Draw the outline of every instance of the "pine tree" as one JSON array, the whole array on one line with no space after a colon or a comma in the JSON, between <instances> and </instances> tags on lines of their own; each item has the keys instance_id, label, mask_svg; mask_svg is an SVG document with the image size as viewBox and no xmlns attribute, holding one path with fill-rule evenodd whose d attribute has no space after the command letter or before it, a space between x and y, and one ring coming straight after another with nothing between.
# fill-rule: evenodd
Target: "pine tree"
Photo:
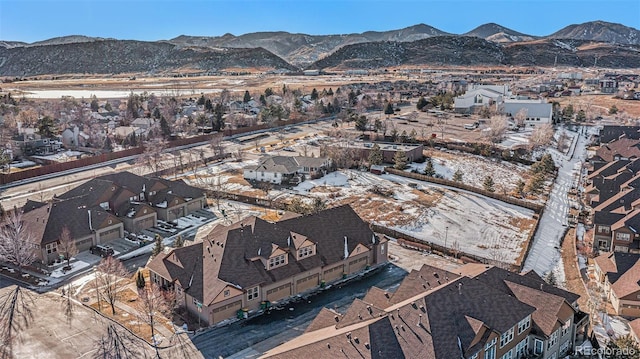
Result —
<instances>
[{"instance_id":1,"label":"pine tree","mask_svg":"<svg viewBox=\"0 0 640 359\"><path fill-rule=\"evenodd\" d=\"M555 163L551 155L547 153L548 154L543 155L540 161L545 172L548 173L553 173L556 169Z\"/></svg>"},{"instance_id":2,"label":"pine tree","mask_svg":"<svg viewBox=\"0 0 640 359\"><path fill-rule=\"evenodd\" d=\"M556 286L557 285L557 281L554 273L552 272L554 271L550 271L546 274L548 275L545 275L544 280L548 284L552 286Z\"/></svg>"},{"instance_id":3,"label":"pine tree","mask_svg":"<svg viewBox=\"0 0 640 359\"><path fill-rule=\"evenodd\" d=\"M425 162L424 175L431 177L435 176L436 172L434 168L432 159L431 158L427 158Z\"/></svg>"},{"instance_id":4,"label":"pine tree","mask_svg":"<svg viewBox=\"0 0 640 359\"><path fill-rule=\"evenodd\" d=\"M144 277L141 271L138 271L138 273L136 279L136 287L140 290L144 288L146 284Z\"/></svg>"},{"instance_id":5,"label":"pine tree","mask_svg":"<svg viewBox=\"0 0 640 359\"><path fill-rule=\"evenodd\" d=\"M164 116L162 116L160 120L160 126L163 137L168 138L171 134L171 129L168 123L168 122Z\"/></svg>"},{"instance_id":6,"label":"pine tree","mask_svg":"<svg viewBox=\"0 0 640 359\"><path fill-rule=\"evenodd\" d=\"M243 102L246 103L250 102L251 100L251 96L249 92L250 91L245 91L243 98Z\"/></svg>"},{"instance_id":7,"label":"pine tree","mask_svg":"<svg viewBox=\"0 0 640 359\"><path fill-rule=\"evenodd\" d=\"M458 182L462 182L463 178L463 174L461 170L459 169L457 169L452 178L454 181Z\"/></svg>"},{"instance_id":8,"label":"pine tree","mask_svg":"<svg viewBox=\"0 0 640 359\"><path fill-rule=\"evenodd\" d=\"M265 106L267 105L266 99L264 95L262 94L261 93L259 100L262 105Z\"/></svg>"},{"instance_id":9,"label":"pine tree","mask_svg":"<svg viewBox=\"0 0 640 359\"><path fill-rule=\"evenodd\" d=\"M160 235L156 234L155 239L155 245L152 251L152 256L155 256L161 253L164 249L164 245L162 239L162 238Z\"/></svg>"},{"instance_id":10,"label":"pine tree","mask_svg":"<svg viewBox=\"0 0 640 359\"><path fill-rule=\"evenodd\" d=\"M391 103L387 103L386 108L385 106L384 114L389 115L390 115L394 113L393 105Z\"/></svg>"},{"instance_id":11,"label":"pine tree","mask_svg":"<svg viewBox=\"0 0 640 359\"><path fill-rule=\"evenodd\" d=\"M428 101L423 97L421 96L418 101L416 106L418 110L422 110L424 107L428 105Z\"/></svg>"},{"instance_id":12,"label":"pine tree","mask_svg":"<svg viewBox=\"0 0 640 359\"><path fill-rule=\"evenodd\" d=\"M107 136L104 143L103 149L109 152L113 151L113 146L111 138Z\"/></svg>"},{"instance_id":13,"label":"pine tree","mask_svg":"<svg viewBox=\"0 0 640 359\"><path fill-rule=\"evenodd\" d=\"M484 180L483 185L484 190L488 191L489 192L494 192L495 190L494 185L494 181L492 177L490 176L486 176Z\"/></svg>"},{"instance_id":14,"label":"pine tree","mask_svg":"<svg viewBox=\"0 0 640 359\"><path fill-rule=\"evenodd\" d=\"M376 142L372 148L370 152L368 157L368 161L370 165L381 165L383 161L383 155L379 145Z\"/></svg>"},{"instance_id":15,"label":"pine tree","mask_svg":"<svg viewBox=\"0 0 640 359\"><path fill-rule=\"evenodd\" d=\"M317 88L313 88L310 96L311 100L315 100L318 99L318 93L316 89Z\"/></svg>"},{"instance_id":16,"label":"pine tree","mask_svg":"<svg viewBox=\"0 0 640 359\"><path fill-rule=\"evenodd\" d=\"M395 155L394 158L394 168L400 170L401 170L405 169L407 164L407 159L406 154L403 150L398 150Z\"/></svg>"},{"instance_id":17,"label":"pine tree","mask_svg":"<svg viewBox=\"0 0 640 359\"><path fill-rule=\"evenodd\" d=\"M526 192L534 194L539 194L544 184L544 176L542 173L538 173L531 177L527 185Z\"/></svg>"},{"instance_id":18,"label":"pine tree","mask_svg":"<svg viewBox=\"0 0 640 359\"><path fill-rule=\"evenodd\" d=\"M184 240L181 235L178 235L175 240L174 242L174 246L175 248L179 248L184 246Z\"/></svg>"}]
</instances>

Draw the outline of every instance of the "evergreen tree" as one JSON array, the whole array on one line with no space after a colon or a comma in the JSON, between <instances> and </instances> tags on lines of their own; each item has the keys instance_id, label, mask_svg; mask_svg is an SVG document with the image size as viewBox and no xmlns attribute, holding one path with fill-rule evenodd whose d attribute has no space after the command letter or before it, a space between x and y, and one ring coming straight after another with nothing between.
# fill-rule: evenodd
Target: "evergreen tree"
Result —
<instances>
[{"instance_id":1,"label":"evergreen tree","mask_svg":"<svg viewBox=\"0 0 640 359\"><path fill-rule=\"evenodd\" d=\"M454 181L458 182L462 182L463 178L463 172L459 169L457 169L452 178Z\"/></svg>"},{"instance_id":2,"label":"evergreen tree","mask_svg":"<svg viewBox=\"0 0 640 359\"><path fill-rule=\"evenodd\" d=\"M525 191L532 194L539 194L544 184L544 175L541 173L537 173L530 178Z\"/></svg>"},{"instance_id":3,"label":"evergreen tree","mask_svg":"<svg viewBox=\"0 0 640 359\"><path fill-rule=\"evenodd\" d=\"M164 138L169 138L169 137L171 134L171 129L168 123L168 122L164 116L163 115L160 119L160 126L161 132Z\"/></svg>"},{"instance_id":4,"label":"evergreen tree","mask_svg":"<svg viewBox=\"0 0 640 359\"><path fill-rule=\"evenodd\" d=\"M391 103L387 103L387 104L384 110L384 114L388 115L392 115L394 112L393 105Z\"/></svg>"},{"instance_id":5,"label":"evergreen tree","mask_svg":"<svg viewBox=\"0 0 640 359\"><path fill-rule=\"evenodd\" d=\"M262 105L265 106L267 105L266 99L264 95L262 94L261 93L259 100Z\"/></svg>"},{"instance_id":6,"label":"evergreen tree","mask_svg":"<svg viewBox=\"0 0 640 359\"><path fill-rule=\"evenodd\" d=\"M379 145L376 142L372 148L370 152L369 151L368 161L370 165L381 165L383 161L383 155Z\"/></svg>"},{"instance_id":7,"label":"evergreen tree","mask_svg":"<svg viewBox=\"0 0 640 359\"><path fill-rule=\"evenodd\" d=\"M267 97L274 95L273 89L269 87L265 89L264 96Z\"/></svg>"},{"instance_id":8,"label":"evergreen tree","mask_svg":"<svg viewBox=\"0 0 640 359\"><path fill-rule=\"evenodd\" d=\"M202 96L198 99L197 104L197 105L201 106L204 106L206 101L206 99L204 95L200 95Z\"/></svg>"},{"instance_id":9,"label":"evergreen tree","mask_svg":"<svg viewBox=\"0 0 640 359\"><path fill-rule=\"evenodd\" d=\"M138 146L138 142L136 133L134 132L132 132L130 136L130 144L132 147L136 147Z\"/></svg>"},{"instance_id":10,"label":"evergreen tree","mask_svg":"<svg viewBox=\"0 0 640 359\"><path fill-rule=\"evenodd\" d=\"M251 101L251 96L248 90L247 89L244 93L243 100L244 103L247 103Z\"/></svg>"},{"instance_id":11,"label":"evergreen tree","mask_svg":"<svg viewBox=\"0 0 640 359\"><path fill-rule=\"evenodd\" d=\"M421 96L418 101L416 106L418 110L422 110L424 108L428 105L428 101L423 97Z\"/></svg>"},{"instance_id":12,"label":"evergreen tree","mask_svg":"<svg viewBox=\"0 0 640 359\"><path fill-rule=\"evenodd\" d=\"M38 120L37 125L38 133L44 138L51 138L55 136L58 132L55 123L54 119L48 116L44 116Z\"/></svg>"},{"instance_id":13,"label":"evergreen tree","mask_svg":"<svg viewBox=\"0 0 640 359\"><path fill-rule=\"evenodd\" d=\"M363 132L367 130L367 128L369 121L367 117L363 115L360 116L355 119L355 127L358 131L362 131Z\"/></svg>"},{"instance_id":14,"label":"evergreen tree","mask_svg":"<svg viewBox=\"0 0 640 359\"><path fill-rule=\"evenodd\" d=\"M433 165L432 159L429 157L428 157L425 162L425 166L423 174L430 177L434 177L436 173L436 172Z\"/></svg>"},{"instance_id":15,"label":"evergreen tree","mask_svg":"<svg viewBox=\"0 0 640 359\"><path fill-rule=\"evenodd\" d=\"M205 104L205 111L208 112L212 112L214 107L212 101L210 99L206 99Z\"/></svg>"},{"instance_id":16,"label":"evergreen tree","mask_svg":"<svg viewBox=\"0 0 640 359\"><path fill-rule=\"evenodd\" d=\"M107 136L104 143L103 149L109 152L113 151L113 145L110 137Z\"/></svg>"},{"instance_id":17,"label":"evergreen tree","mask_svg":"<svg viewBox=\"0 0 640 359\"><path fill-rule=\"evenodd\" d=\"M568 121L572 119L574 114L574 109L572 105L570 104L563 109L563 113L562 115L564 120L567 121Z\"/></svg>"},{"instance_id":18,"label":"evergreen tree","mask_svg":"<svg viewBox=\"0 0 640 359\"><path fill-rule=\"evenodd\" d=\"M158 107L155 107L152 113L152 117L157 120L159 120L162 116L160 111Z\"/></svg>"},{"instance_id":19,"label":"evergreen tree","mask_svg":"<svg viewBox=\"0 0 640 359\"><path fill-rule=\"evenodd\" d=\"M136 279L136 286L138 290L140 290L144 288L146 284L144 277L141 271L138 271L138 273Z\"/></svg>"},{"instance_id":20,"label":"evergreen tree","mask_svg":"<svg viewBox=\"0 0 640 359\"><path fill-rule=\"evenodd\" d=\"M484 180L483 185L484 190L488 191L489 192L494 192L495 190L494 185L494 181L492 177L490 176L486 176Z\"/></svg>"},{"instance_id":21,"label":"evergreen tree","mask_svg":"<svg viewBox=\"0 0 640 359\"><path fill-rule=\"evenodd\" d=\"M318 93L316 89L317 88L313 88L310 96L311 100L317 100L318 98Z\"/></svg>"},{"instance_id":22,"label":"evergreen tree","mask_svg":"<svg viewBox=\"0 0 640 359\"><path fill-rule=\"evenodd\" d=\"M282 90L282 94L285 95L287 93L287 89L286 84L283 84Z\"/></svg>"},{"instance_id":23,"label":"evergreen tree","mask_svg":"<svg viewBox=\"0 0 640 359\"><path fill-rule=\"evenodd\" d=\"M179 248L184 246L184 240L181 235L178 235L175 240L174 242L174 246L175 248Z\"/></svg>"},{"instance_id":24,"label":"evergreen tree","mask_svg":"<svg viewBox=\"0 0 640 359\"><path fill-rule=\"evenodd\" d=\"M417 133L415 129L416 128L412 128L412 129L409 134L407 138L407 140L409 143L413 143L417 142Z\"/></svg>"},{"instance_id":25,"label":"evergreen tree","mask_svg":"<svg viewBox=\"0 0 640 359\"><path fill-rule=\"evenodd\" d=\"M586 120L586 115L584 110L579 110L576 116L576 121L582 122Z\"/></svg>"},{"instance_id":26,"label":"evergreen tree","mask_svg":"<svg viewBox=\"0 0 640 359\"><path fill-rule=\"evenodd\" d=\"M618 109L616 105L615 104L611 106L608 112L610 115L614 115L618 113Z\"/></svg>"},{"instance_id":27,"label":"evergreen tree","mask_svg":"<svg viewBox=\"0 0 640 359\"><path fill-rule=\"evenodd\" d=\"M330 87L327 92L328 97L329 96L333 96L334 94L333 90L331 88Z\"/></svg>"},{"instance_id":28,"label":"evergreen tree","mask_svg":"<svg viewBox=\"0 0 640 359\"><path fill-rule=\"evenodd\" d=\"M106 111L112 112L110 111L112 111L112 107L110 103L108 102L107 102L104 107Z\"/></svg>"},{"instance_id":29,"label":"evergreen tree","mask_svg":"<svg viewBox=\"0 0 640 359\"><path fill-rule=\"evenodd\" d=\"M159 254L164 251L164 246L162 238L159 234L156 234L155 239L155 245L152 251L152 256L155 256Z\"/></svg>"},{"instance_id":30,"label":"evergreen tree","mask_svg":"<svg viewBox=\"0 0 640 359\"><path fill-rule=\"evenodd\" d=\"M554 161L551 155L547 153L543 155L540 161L542 167L546 173L552 173L556 170L556 166Z\"/></svg>"},{"instance_id":31,"label":"evergreen tree","mask_svg":"<svg viewBox=\"0 0 640 359\"><path fill-rule=\"evenodd\" d=\"M223 118L224 112L224 106L220 103L219 103L215 105L214 112L214 116L212 119L212 127L214 131L218 131L224 128L224 122Z\"/></svg>"},{"instance_id":32,"label":"evergreen tree","mask_svg":"<svg viewBox=\"0 0 640 359\"><path fill-rule=\"evenodd\" d=\"M552 286L556 286L557 284L557 280L553 271L550 271L545 275L544 280L548 284Z\"/></svg>"},{"instance_id":33,"label":"evergreen tree","mask_svg":"<svg viewBox=\"0 0 640 359\"><path fill-rule=\"evenodd\" d=\"M407 159L406 154L403 150L398 150L395 155L394 158L394 168L399 170L403 170L406 168L407 164Z\"/></svg>"},{"instance_id":34,"label":"evergreen tree","mask_svg":"<svg viewBox=\"0 0 640 359\"><path fill-rule=\"evenodd\" d=\"M98 99L94 96L90 104L90 107L93 112L98 112L99 108L99 104Z\"/></svg>"}]
</instances>

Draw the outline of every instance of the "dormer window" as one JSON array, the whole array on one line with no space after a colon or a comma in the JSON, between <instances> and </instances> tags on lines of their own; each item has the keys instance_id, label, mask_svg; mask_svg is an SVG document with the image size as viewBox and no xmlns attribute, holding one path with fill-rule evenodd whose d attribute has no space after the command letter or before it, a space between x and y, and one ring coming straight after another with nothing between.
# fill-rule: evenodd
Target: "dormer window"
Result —
<instances>
[{"instance_id":1,"label":"dormer window","mask_svg":"<svg viewBox=\"0 0 640 359\"><path fill-rule=\"evenodd\" d=\"M108 202L104 202L100 203L100 207L105 210L108 210L109 208L109 202L107 201Z\"/></svg>"},{"instance_id":2,"label":"dormer window","mask_svg":"<svg viewBox=\"0 0 640 359\"><path fill-rule=\"evenodd\" d=\"M269 269L272 269L279 266L286 264L286 258L285 254L281 254L281 255L276 256L269 259Z\"/></svg>"},{"instance_id":3,"label":"dormer window","mask_svg":"<svg viewBox=\"0 0 640 359\"><path fill-rule=\"evenodd\" d=\"M300 259L308 257L314 254L313 251L313 246L307 246L298 250L298 259Z\"/></svg>"},{"instance_id":4,"label":"dormer window","mask_svg":"<svg viewBox=\"0 0 640 359\"><path fill-rule=\"evenodd\" d=\"M145 197L144 192L141 192L139 196L140 200L143 201L145 200Z\"/></svg>"}]
</instances>

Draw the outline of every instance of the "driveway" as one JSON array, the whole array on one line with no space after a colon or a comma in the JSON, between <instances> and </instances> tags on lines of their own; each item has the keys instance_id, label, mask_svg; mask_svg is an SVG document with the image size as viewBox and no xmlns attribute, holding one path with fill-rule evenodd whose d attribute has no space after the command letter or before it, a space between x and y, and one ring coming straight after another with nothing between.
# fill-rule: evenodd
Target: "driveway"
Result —
<instances>
[{"instance_id":1,"label":"driveway","mask_svg":"<svg viewBox=\"0 0 640 359\"><path fill-rule=\"evenodd\" d=\"M556 161L556 165L560 165L559 171L542 216L529 253L522 271L533 270L541 276L545 275L561 263L560 250L561 238L567 227L567 216L570 205L568 197L568 192L574 184L574 176L580 172L580 164L586 159L586 151L587 139L583 134L573 133L578 137L573 155L570 150L567 156L556 152L552 154Z\"/></svg>"}]
</instances>

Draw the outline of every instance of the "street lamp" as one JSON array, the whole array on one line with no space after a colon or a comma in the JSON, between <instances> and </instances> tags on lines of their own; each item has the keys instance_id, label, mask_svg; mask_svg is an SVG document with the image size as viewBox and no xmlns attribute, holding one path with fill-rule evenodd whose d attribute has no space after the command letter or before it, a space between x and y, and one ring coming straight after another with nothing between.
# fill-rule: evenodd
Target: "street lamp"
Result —
<instances>
[{"instance_id":1,"label":"street lamp","mask_svg":"<svg viewBox=\"0 0 640 359\"><path fill-rule=\"evenodd\" d=\"M446 226L445 229L445 246L444 244L445 249L447 248L447 244L448 230L448 226Z\"/></svg>"}]
</instances>

